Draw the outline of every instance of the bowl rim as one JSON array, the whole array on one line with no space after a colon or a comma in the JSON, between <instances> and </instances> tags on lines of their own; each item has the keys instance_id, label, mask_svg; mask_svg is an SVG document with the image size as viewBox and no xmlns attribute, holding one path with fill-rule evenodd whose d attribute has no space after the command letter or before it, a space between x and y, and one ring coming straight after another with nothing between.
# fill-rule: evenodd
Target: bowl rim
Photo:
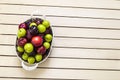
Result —
<instances>
[{"instance_id":1,"label":"bowl rim","mask_svg":"<svg viewBox=\"0 0 120 80\"><path fill-rule=\"evenodd\" d=\"M30 64L22 59L21 60L21 56L20 58L17 52L17 47L16 49L17 45L17 34L16 36L16 40L15 45L17 57L18 57L20 61L24 62L25 64L33 66L32 65L40 64L46 61L50 55L52 51L53 47L54 37L54 32L53 27L50 23L50 27L52 32L52 39L50 49L47 56L41 61L39 62L35 62L34 64ZM26 20L26 21L33 18L33 17ZM35 17L35 18L39 18L37 17ZM41 19L41 18L40 17L40 19Z\"/></svg>"}]
</instances>

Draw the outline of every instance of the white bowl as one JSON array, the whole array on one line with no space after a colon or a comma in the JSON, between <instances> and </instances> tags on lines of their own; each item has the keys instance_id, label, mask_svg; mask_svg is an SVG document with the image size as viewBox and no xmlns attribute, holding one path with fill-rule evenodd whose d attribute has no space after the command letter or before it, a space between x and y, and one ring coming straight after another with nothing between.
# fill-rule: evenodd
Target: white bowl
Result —
<instances>
[{"instance_id":1,"label":"white bowl","mask_svg":"<svg viewBox=\"0 0 120 80\"><path fill-rule=\"evenodd\" d=\"M21 59L21 58L18 54L17 50L16 48L17 56L21 62L22 67L26 70L30 71L36 69L38 65L39 64L40 64L47 60L50 55L52 48L53 43L53 39L52 38L50 49L46 57L41 61L37 63L31 64L30 64L27 62ZM50 26L52 31L52 35L54 39L54 35L53 31L52 26ZM16 40L16 46L14 47L17 47L17 37ZM47 16L43 16L45 20L45 18ZM33 19L33 16L32 17ZM37 16L37 18L38 18L38 17Z\"/></svg>"}]
</instances>

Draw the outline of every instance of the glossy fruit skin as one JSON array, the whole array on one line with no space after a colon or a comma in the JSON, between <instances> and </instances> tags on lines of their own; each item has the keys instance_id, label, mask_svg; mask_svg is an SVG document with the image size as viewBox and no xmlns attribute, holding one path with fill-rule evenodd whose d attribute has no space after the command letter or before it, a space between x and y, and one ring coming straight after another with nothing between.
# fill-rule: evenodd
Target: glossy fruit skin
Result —
<instances>
[{"instance_id":1,"label":"glossy fruit skin","mask_svg":"<svg viewBox=\"0 0 120 80\"><path fill-rule=\"evenodd\" d=\"M25 23L21 23L19 26L19 30L21 28L27 29L27 27Z\"/></svg>"},{"instance_id":2,"label":"glossy fruit skin","mask_svg":"<svg viewBox=\"0 0 120 80\"><path fill-rule=\"evenodd\" d=\"M24 48L20 46L17 46L17 51L21 53L24 52Z\"/></svg>"},{"instance_id":3,"label":"glossy fruit skin","mask_svg":"<svg viewBox=\"0 0 120 80\"><path fill-rule=\"evenodd\" d=\"M34 22L33 22L31 23L30 23L29 27L36 26L38 25Z\"/></svg>"},{"instance_id":4,"label":"glossy fruit skin","mask_svg":"<svg viewBox=\"0 0 120 80\"><path fill-rule=\"evenodd\" d=\"M45 20L41 23L47 28L51 27L50 26L50 22L47 20Z\"/></svg>"},{"instance_id":5,"label":"glossy fruit skin","mask_svg":"<svg viewBox=\"0 0 120 80\"><path fill-rule=\"evenodd\" d=\"M17 54L21 59L29 64L32 64L37 63L41 61L47 57L49 53L52 39L51 36L52 35L53 38L52 28L51 30L50 22L46 20L44 20L40 18L32 18L20 24L18 28L19 30L21 29L25 29L26 33L24 36L21 36L20 34L17 36L16 47ZM40 46L40 44L38 45L34 45L34 42L36 43L39 43L39 40L37 42L36 40L34 41L33 36L34 37L37 36L41 37L42 40L40 42L42 42ZM29 43L32 44L33 48L29 47L31 46L29 44L26 48L25 46ZM50 36L46 35L48 34L51 34ZM33 39L33 42L32 40Z\"/></svg>"},{"instance_id":6,"label":"glossy fruit skin","mask_svg":"<svg viewBox=\"0 0 120 80\"><path fill-rule=\"evenodd\" d=\"M26 36L28 40L31 40L32 36L32 35L28 29L27 31L27 35Z\"/></svg>"},{"instance_id":7,"label":"glossy fruit skin","mask_svg":"<svg viewBox=\"0 0 120 80\"><path fill-rule=\"evenodd\" d=\"M25 53L22 55L22 59L25 60L27 60L29 56L27 55L29 54Z\"/></svg>"},{"instance_id":8,"label":"glossy fruit skin","mask_svg":"<svg viewBox=\"0 0 120 80\"><path fill-rule=\"evenodd\" d=\"M38 34L38 30L36 26L33 26L29 28L30 33L33 35L37 35Z\"/></svg>"},{"instance_id":9,"label":"glossy fruit skin","mask_svg":"<svg viewBox=\"0 0 120 80\"><path fill-rule=\"evenodd\" d=\"M30 19L25 22L25 23L28 28L29 28L30 23L31 25L32 20Z\"/></svg>"},{"instance_id":10,"label":"glossy fruit skin","mask_svg":"<svg viewBox=\"0 0 120 80\"><path fill-rule=\"evenodd\" d=\"M26 34L26 30L23 28L21 28L19 29L17 34L18 38L24 37Z\"/></svg>"},{"instance_id":11,"label":"glossy fruit skin","mask_svg":"<svg viewBox=\"0 0 120 80\"><path fill-rule=\"evenodd\" d=\"M46 49L49 49L50 47L50 43L48 42L44 42L43 45Z\"/></svg>"},{"instance_id":12,"label":"glossy fruit skin","mask_svg":"<svg viewBox=\"0 0 120 80\"><path fill-rule=\"evenodd\" d=\"M43 20L38 18L36 18L36 21L35 21L37 25L42 24Z\"/></svg>"},{"instance_id":13,"label":"glossy fruit skin","mask_svg":"<svg viewBox=\"0 0 120 80\"><path fill-rule=\"evenodd\" d=\"M24 46L24 48L25 52L30 53L34 50L34 48L32 44L30 43L26 43Z\"/></svg>"},{"instance_id":14,"label":"glossy fruit skin","mask_svg":"<svg viewBox=\"0 0 120 80\"><path fill-rule=\"evenodd\" d=\"M39 33L44 33L46 31L46 27L44 25L40 24L39 26L38 24L38 28L37 26Z\"/></svg>"},{"instance_id":15,"label":"glossy fruit skin","mask_svg":"<svg viewBox=\"0 0 120 80\"><path fill-rule=\"evenodd\" d=\"M47 42L51 42L52 40L52 35L51 34L47 34L45 35L45 39Z\"/></svg>"},{"instance_id":16,"label":"glossy fruit skin","mask_svg":"<svg viewBox=\"0 0 120 80\"><path fill-rule=\"evenodd\" d=\"M42 46L38 48L37 51L38 54L45 54L46 50L47 49L43 46Z\"/></svg>"},{"instance_id":17,"label":"glossy fruit skin","mask_svg":"<svg viewBox=\"0 0 120 80\"><path fill-rule=\"evenodd\" d=\"M39 36L34 36L33 38L32 36L32 40L31 43L36 47L41 46L43 42L43 39Z\"/></svg>"},{"instance_id":18,"label":"glossy fruit skin","mask_svg":"<svg viewBox=\"0 0 120 80\"><path fill-rule=\"evenodd\" d=\"M34 64L35 60L35 58L33 57L28 57L28 63L30 64Z\"/></svg>"},{"instance_id":19,"label":"glossy fruit skin","mask_svg":"<svg viewBox=\"0 0 120 80\"><path fill-rule=\"evenodd\" d=\"M36 61L38 62L42 60L42 55L38 54L35 56Z\"/></svg>"},{"instance_id":20,"label":"glossy fruit skin","mask_svg":"<svg viewBox=\"0 0 120 80\"><path fill-rule=\"evenodd\" d=\"M17 41L17 45L22 46L23 46L27 43L27 39L25 38L19 38Z\"/></svg>"}]
</instances>

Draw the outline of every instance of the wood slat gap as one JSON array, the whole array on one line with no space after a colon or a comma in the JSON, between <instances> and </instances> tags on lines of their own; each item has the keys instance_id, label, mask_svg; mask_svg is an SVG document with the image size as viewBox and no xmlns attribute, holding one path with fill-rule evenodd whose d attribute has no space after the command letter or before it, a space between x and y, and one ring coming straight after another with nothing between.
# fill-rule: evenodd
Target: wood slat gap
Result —
<instances>
[{"instance_id":1,"label":"wood slat gap","mask_svg":"<svg viewBox=\"0 0 120 80\"><path fill-rule=\"evenodd\" d=\"M120 30L120 28L101 28L99 27L100 28L96 27L88 26L90 27L83 26L85 27L79 26L81 27L73 26L64 26L56 25L52 25L52 27L56 27L69 28L76 28L89 29L97 29L110 30ZM19 24L6 23L0 23L0 25L14 25L18 26Z\"/></svg>"},{"instance_id":2,"label":"wood slat gap","mask_svg":"<svg viewBox=\"0 0 120 80\"><path fill-rule=\"evenodd\" d=\"M68 36L55 36L53 37L60 38L76 38L80 39L78 38L83 39L97 39L100 40L98 39L103 40L120 40L119 38L107 38L95 37L80 37ZM12 36L16 36L16 34L0 34L1 35L7 35Z\"/></svg>"},{"instance_id":3,"label":"wood slat gap","mask_svg":"<svg viewBox=\"0 0 120 80\"><path fill-rule=\"evenodd\" d=\"M75 59L88 60L105 60L116 61L120 61L120 59L116 59L104 58L87 58L75 57L49 57L47 58L51 58L64 59ZM17 57L17 55L0 55L0 56L9 57Z\"/></svg>"},{"instance_id":4,"label":"wood slat gap","mask_svg":"<svg viewBox=\"0 0 120 80\"><path fill-rule=\"evenodd\" d=\"M45 15L48 17L60 17L73 18L81 18L92 19L96 19L109 20L120 20L119 18L106 18L94 17L88 17L76 16L67 16L55 15ZM22 15L26 16L30 16L30 14L25 14L21 13L23 14L18 13L20 14L16 13L0 13L2 15L18 15L22 16ZM36 16L43 16L41 15L33 15Z\"/></svg>"},{"instance_id":5,"label":"wood slat gap","mask_svg":"<svg viewBox=\"0 0 120 80\"><path fill-rule=\"evenodd\" d=\"M97 71L112 71L113 72L120 71L120 69L99 69L87 68L64 68L52 67L37 67L37 69L56 69L69 70L84 70ZM0 67L3 67L6 68L4 67L9 68L22 68L22 66L4 66L0 65Z\"/></svg>"},{"instance_id":6,"label":"wood slat gap","mask_svg":"<svg viewBox=\"0 0 120 80\"><path fill-rule=\"evenodd\" d=\"M102 50L120 50L119 48L97 48L85 47L74 47L62 46L53 46L53 48L65 48L78 49L89 49ZM2 46L16 46L13 44L0 44Z\"/></svg>"},{"instance_id":7,"label":"wood slat gap","mask_svg":"<svg viewBox=\"0 0 120 80\"><path fill-rule=\"evenodd\" d=\"M80 49L89 49L102 50L120 50L119 48L96 48L84 47L71 47L59 46L54 46L52 47L59 48L67 48Z\"/></svg>"},{"instance_id":8,"label":"wood slat gap","mask_svg":"<svg viewBox=\"0 0 120 80\"><path fill-rule=\"evenodd\" d=\"M59 78L35 78L23 77L11 77L5 76L7 77L2 76L4 77L0 76L0 78L9 79L25 79L30 80L28 79L41 80L90 80L88 79L71 79Z\"/></svg>"},{"instance_id":9,"label":"wood slat gap","mask_svg":"<svg viewBox=\"0 0 120 80\"><path fill-rule=\"evenodd\" d=\"M119 11L120 9L112 8L104 8L92 7L84 7L72 6L63 6L51 5L44 5L32 4L21 4L15 3L17 4L13 3L0 3L0 5L16 5L29 6L37 6L50 7L56 7L69 8L77 8L90 9L98 9L102 10L100 9L105 10L115 10Z\"/></svg>"}]
</instances>

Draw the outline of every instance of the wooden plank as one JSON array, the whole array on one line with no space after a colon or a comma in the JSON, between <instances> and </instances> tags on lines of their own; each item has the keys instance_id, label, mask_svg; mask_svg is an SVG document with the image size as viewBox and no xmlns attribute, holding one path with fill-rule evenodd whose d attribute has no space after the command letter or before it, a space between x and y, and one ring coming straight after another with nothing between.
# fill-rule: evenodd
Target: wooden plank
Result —
<instances>
[{"instance_id":1,"label":"wooden plank","mask_svg":"<svg viewBox=\"0 0 120 80\"><path fill-rule=\"evenodd\" d=\"M77 28L79 29L73 28L69 28L57 27L53 27L55 37L60 37L58 36L62 37L63 36L68 37L72 37L87 38L91 38L106 39L111 39L109 40L114 39L120 39L120 35L119 37L120 31L118 30L110 30L96 29L89 29ZM1 29L0 30L0 34L17 34L18 26L19 25L0 25ZM63 33L61 32L66 31ZM72 35L71 33L72 31Z\"/></svg>"},{"instance_id":2,"label":"wooden plank","mask_svg":"<svg viewBox=\"0 0 120 80\"><path fill-rule=\"evenodd\" d=\"M114 18L116 19L120 19L120 15L119 17L120 11L106 10L94 9L90 9L76 8L66 8L60 7L62 8L58 7L50 7L36 6L30 6L16 5L0 5L0 13L4 13L17 14L29 14L36 10L37 9L39 10L41 14L52 15L63 16L64 14L64 16L79 17L91 17L95 18L93 17L97 18L95 17L99 18L103 18L114 19Z\"/></svg>"},{"instance_id":3,"label":"wooden plank","mask_svg":"<svg viewBox=\"0 0 120 80\"><path fill-rule=\"evenodd\" d=\"M73 49L65 48L67 49L63 48L53 48L52 52L50 56L51 57L66 58L66 59L69 58L77 59L75 58L80 59L94 59L92 60L96 59L95 60L99 59L103 60L101 59L106 60L113 60L111 59L115 60L113 59L117 60L115 59L120 59L119 55L119 51L115 50L117 51L113 50L115 51L109 50L99 50L85 49ZM0 55L6 56L11 55L9 56L13 55L11 56L15 55L14 56L16 55L15 46L10 46L12 47L8 46L2 46L1 44L0 48L1 50L0 51Z\"/></svg>"},{"instance_id":4,"label":"wooden plank","mask_svg":"<svg viewBox=\"0 0 120 80\"><path fill-rule=\"evenodd\" d=\"M41 64L39 64L39 67L55 68L69 69L73 69L74 71L74 69L78 70L83 69L97 69L97 70L99 69L105 71L103 70L108 71L118 71L116 70L120 71L120 61L116 61L112 60L114 61L106 60L88 60L80 59L82 60L78 59L67 59L53 58L48 58L48 60ZM10 57L0 56L0 66L21 66L21 65L17 57ZM9 59L9 64L8 62ZM68 65L65 65L66 64Z\"/></svg>"},{"instance_id":5,"label":"wooden plank","mask_svg":"<svg viewBox=\"0 0 120 80\"><path fill-rule=\"evenodd\" d=\"M5 36L1 35L0 36L0 44L13 44L14 45L16 40L16 36L7 36L3 35Z\"/></svg>"},{"instance_id":6,"label":"wooden plank","mask_svg":"<svg viewBox=\"0 0 120 80\"><path fill-rule=\"evenodd\" d=\"M116 9L120 9L120 5L119 7L120 2L117 0L94 0L90 1L86 0L74 0L76 1L70 0L63 0L57 1L59 0L55 1L57 0L53 0L49 1L47 0L42 1L42 0L37 1L29 0L22 1L12 0L11 1L7 0L1 0L0 3L10 3L14 4L12 3L17 4L24 4L39 5L43 5L58 6L64 6L79 7L86 7L101 8L109 8Z\"/></svg>"},{"instance_id":7,"label":"wooden plank","mask_svg":"<svg viewBox=\"0 0 120 80\"><path fill-rule=\"evenodd\" d=\"M16 78L12 77L14 78L8 77L3 77L5 78L0 78L2 80L9 80L7 79L12 80L22 80L20 79L22 78ZM22 79L23 80L34 80L32 79Z\"/></svg>"},{"instance_id":8,"label":"wooden plank","mask_svg":"<svg viewBox=\"0 0 120 80\"><path fill-rule=\"evenodd\" d=\"M92 19L78 18L73 18L59 17L47 17L47 21L48 19L50 21L52 25L57 26L66 26L71 27L69 26L76 27L88 27L103 28L119 28L119 26L120 20L110 20L96 19ZM0 23L7 23L14 24L18 24L30 18L30 16L18 15L2 15L1 13L0 18L1 16L0 21Z\"/></svg>"},{"instance_id":9,"label":"wooden plank","mask_svg":"<svg viewBox=\"0 0 120 80\"><path fill-rule=\"evenodd\" d=\"M12 80L21 80L21 79L16 79L12 78L13 79L8 78L4 79L6 78L0 78L2 80L9 80L7 79ZM33 79L29 79L27 80L31 80ZM26 79L22 79L22 80L24 80Z\"/></svg>"},{"instance_id":10,"label":"wooden plank","mask_svg":"<svg viewBox=\"0 0 120 80\"><path fill-rule=\"evenodd\" d=\"M19 77L23 77L36 78L53 78L57 79L55 78L62 79L60 78L67 79L81 79L96 80L112 80L116 79L114 80L119 80L120 73L118 70L117 72L111 71L96 71L84 70L86 71L82 70L67 70L51 69L44 69L40 68L42 69L37 69L34 71L29 72L24 70L20 68L14 68L4 67L0 67L1 72L0 75L3 76ZM4 73L6 72L6 74L2 74ZM34 74L36 75L33 75Z\"/></svg>"},{"instance_id":11,"label":"wooden plank","mask_svg":"<svg viewBox=\"0 0 120 80\"><path fill-rule=\"evenodd\" d=\"M72 38L54 38L54 43L53 44L54 46L69 47L82 47L97 48L114 48L119 49L120 45L120 41L118 40L103 40L89 39L80 39L76 38L78 39ZM1 39L0 40L0 44L10 44L14 45L16 40L16 36L1 35L0 34Z\"/></svg>"},{"instance_id":12,"label":"wooden plank","mask_svg":"<svg viewBox=\"0 0 120 80\"><path fill-rule=\"evenodd\" d=\"M68 46L73 47L81 47L79 46L86 47L94 48L92 47L97 48L119 48L120 47L119 42L120 44L120 41L116 40L111 40L113 41L109 40L102 40L88 39L81 39L67 38L54 38L54 45L57 46L66 46L70 47Z\"/></svg>"},{"instance_id":13,"label":"wooden plank","mask_svg":"<svg viewBox=\"0 0 120 80\"><path fill-rule=\"evenodd\" d=\"M0 34L17 34L18 29L18 25L0 25L1 29L0 30Z\"/></svg>"},{"instance_id":14,"label":"wooden plank","mask_svg":"<svg viewBox=\"0 0 120 80\"><path fill-rule=\"evenodd\" d=\"M119 20L120 16L119 15L120 5L119 7L120 2L113 0L106 0L102 1L98 0L89 1L85 0L79 0L75 1L71 0L64 0L58 1L54 0L50 1L37 1L27 0L23 1L11 0L12 1L6 0L1 0L0 3L3 5L0 5L0 28L0 50L0 79L6 80L10 78L7 77L12 77L9 79L14 80L16 77L16 80L28 78L32 80L34 79L38 79L43 78L48 80L57 79L69 79L67 80L74 79L78 79L78 80L82 79L87 80L85 79L94 80L119 80L120 72L120 64L119 49L120 45L119 36L119 29L120 31L119 25L120 21ZM18 24L29 18L29 16L22 15L22 14L26 14L26 15L30 14L33 10L38 9L42 9L40 8L47 10L46 14L49 15L47 18L56 27L53 28L55 32L54 47L51 55L48 59L47 61L42 64L34 71L29 72L22 69L19 61L15 55L16 55L15 48L14 46L9 46L8 44L14 45L16 36L14 35L8 35L11 34L16 34L17 32L17 25L5 25L8 24ZM109 50L99 49L81 49L80 47L97 48L106 48ZM15 5L10 5L8 4L17 4ZM93 28L100 28L98 29L92 29ZM66 47L72 47L70 48L64 48ZM66 28L68 27L73 27L71 28ZM100 29L102 28L107 28L105 29ZM88 29L89 26L91 29ZM94 38L95 39L90 39L90 38ZM79 47L79 48L76 49L76 47ZM64 32L64 34L62 33L60 32ZM5 5L3 4L6 3ZM57 13L52 13L55 12ZM88 13L90 14L85 14ZM78 27L80 28L75 28Z\"/></svg>"}]
</instances>

